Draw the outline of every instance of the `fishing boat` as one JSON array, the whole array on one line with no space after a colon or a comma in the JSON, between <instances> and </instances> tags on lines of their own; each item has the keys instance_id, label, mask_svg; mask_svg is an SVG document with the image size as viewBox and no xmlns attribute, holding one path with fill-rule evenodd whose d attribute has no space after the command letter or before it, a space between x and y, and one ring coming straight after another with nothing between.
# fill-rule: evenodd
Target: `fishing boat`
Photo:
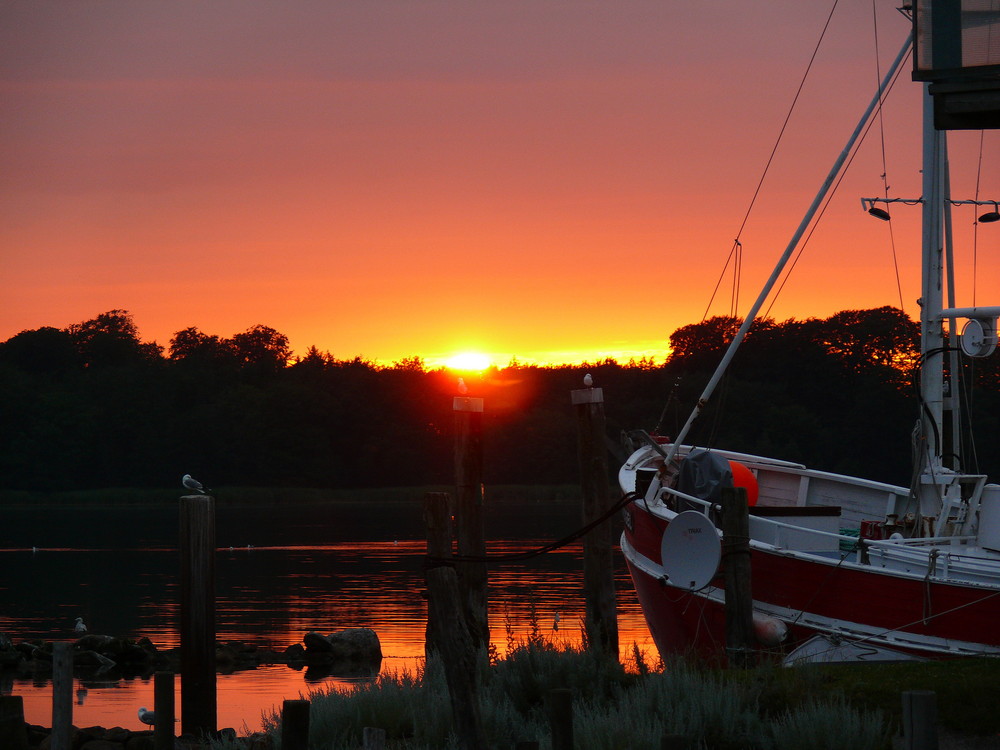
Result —
<instances>
[{"instance_id":1,"label":"fishing boat","mask_svg":"<svg viewBox=\"0 0 1000 750\"><path fill-rule=\"evenodd\" d=\"M799 463L685 442L692 425L703 410L809 224L916 37L930 39L917 29L899 54L734 338L683 427L672 440L639 432L640 440L619 470L619 484L626 500L621 548L654 641L662 656L693 651L717 655L727 653L727 598L739 595L737 587L727 587L723 574L743 545L748 558L753 650L790 664L805 661L868 661L1000 655L1000 486L983 475L964 471L957 447L949 445L959 407L948 396L958 357L995 356L1000 306L945 306L943 278L949 251L947 212L952 204L947 177L946 130L935 129L935 106L940 119L943 105L926 92L923 117L923 169L921 202L923 250L919 419L911 486L900 486L812 469ZM722 503L734 497L747 506L747 537L724 538L720 521ZM999 220L993 201L967 201L994 206L980 221ZM989 10L992 29L1000 34L1000 10ZM893 199L863 199L864 206L878 215L878 203ZM997 81L1000 55L989 70Z\"/></svg>"}]
</instances>

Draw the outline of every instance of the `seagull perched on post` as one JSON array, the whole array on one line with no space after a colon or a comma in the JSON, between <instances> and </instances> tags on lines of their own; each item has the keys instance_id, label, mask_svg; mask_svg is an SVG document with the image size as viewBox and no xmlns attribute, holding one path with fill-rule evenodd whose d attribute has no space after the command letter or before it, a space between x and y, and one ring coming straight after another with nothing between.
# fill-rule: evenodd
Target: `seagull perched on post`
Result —
<instances>
[{"instance_id":1,"label":"seagull perched on post","mask_svg":"<svg viewBox=\"0 0 1000 750\"><path fill-rule=\"evenodd\" d=\"M74 630L75 633L82 634L87 633L87 627L84 623L82 617L77 617L75 621Z\"/></svg>"},{"instance_id":2,"label":"seagull perched on post","mask_svg":"<svg viewBox=\"0 0 1000 750\"><path fill-rule=\"evenodd\" d=\"M151 726L155 724L155 714L153 711L149 711L144 707L140 707L138 710L138 718L141 723Z\"/></svg>"},{"instance_id":3,"label":"seagull perched on post","mask_svg":"<svg viewBox=\"0 0 1000 750\"><path fill-rule=\"evenodd\" d=\"M189 474L185 474L182 479L182 484L185 488L201 494L206 494L206 491L203 486L202 483L195 479Z\"/></svg>"},{"instance_id":4,"label":"seagull perched on post","mask_svg":"<svg viewBox=\"0 0 1000 750\"><path fill-rule=\"evenodd\" d=\"M468 388L463 378L459 377L458 380L458 392L462 395L468 394Z\"/></svg>"},{"instance_id":5,"label":"seagull perched on post","mask_svg":"<svg viewBox=\"0 0 1000 750\"><path fill-rule=\"evenodd\" d=\"M593 379L591 373L586 373L583 379L584 386L589 387L593 387Z\"/></svg>"}]
</instances>

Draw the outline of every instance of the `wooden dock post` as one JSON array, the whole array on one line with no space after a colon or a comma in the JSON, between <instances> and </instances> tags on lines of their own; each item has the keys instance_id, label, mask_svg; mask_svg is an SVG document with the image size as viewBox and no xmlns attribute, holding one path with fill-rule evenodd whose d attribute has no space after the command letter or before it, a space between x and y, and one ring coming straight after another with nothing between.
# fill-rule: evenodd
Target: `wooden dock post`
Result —
<instances>
[{"instance_id":1,"label":"wooden dock post","mask_svg":"<svg viewBox=\"0 0 1000 750\"><path fill-rule=\"evenodd\" d=\"M27 727L24 719L23 704L23 697L19 695L0 695L0 746L9 750L28 750L29 746L28 742Z\"/></svg>"},{"instance_id":2,"label":"wooden dock post","mask_svg":"<svg viewBox=\"0 0 1000 750\"><path fill-rule=\"evenodd\" d=\"M550 689L546 695L546 706L549 719L552 738L551 750L574 750L572 692L568 689Z\"/></svg>"},{"instance_id":3,"label":"wooden dock post","mask_svg":"<svg viewBox=\"0 0 1000 750\"><path fill-rule=\"evenodd\" d=\"M281 725L281 750L308 750L310 714L310 701L302 699L285 699L283 703Z\"/></svg>"},{"instance_id":4,"label":"wooden dock post","mask_svg":"<svg viewBox=\"0 0 1000 750\"><path fill-rule=\"evenodd\" d=\"M462 396L454 397L453 405L455 428L455 466L456 500L455 511L458 555L485 557L486 552L484 510L482 421L484 408L484 399ZM485 562L464 562L457 567L465 614L475 647L485 649L489 643L488 604L488 574Z\"/></svg>"},{"instance_id":5,"label":"wooden dock post","mask_svg":"<svg viewBox=\"0 0 1000 750\"><path fill-rule=\"evenodd\" d=\"M481 717L476 679L476 647L463 611L459 582L454 566L442 560L450 556L451 537L441 531L448 528L448 495L444 493L427 493L424 498L424 516L428 534L428 558L425 570L428 604L427 655L436 654L442 661L448 686L456 735L462 750L478 750L487 747Z\"/></svg>"},{"instance_id":6,"label":"wooden dock post","mask_svg":"<svg viewBox=\"0 0 1000 750\"><path fill-rule=\"evenodd\" d=\"M753 629L753 619L749 535L749 514L746 490L738 486L721 489L721 519L724 568L726 652L730 666L745 668L754 665L756 642Z\"/></svg>"},{"instance_id":7,"label":"wooden dock post","mask_svg":"<svg viewBox=\"0 0 1000 750\"><path fill-rule=\"evenodd\" d=\"M447 493L427 492L423 499L423 517L426 530L428 565L439 563L431 563L430 558L441 560L452 557L453 538L450 511L451 498ZM429 659L434 652L440 653L439 645L443 639L442 630L446 625L437 621L435 608L428 606L428 615L425 633L425 658ZM426 581L428 597L431 596L429 581Z\"/></svg>"},{"instance_id":8,"label":"wooden dock post","mask_svg":"<svg viewBox=\"0 0 1000 750\"><path fill-rule=\"evenodd\" d=\"M70 750L73 707L73 680L72 643L63 641L53 643L52 680L53 693L52 714L51 750Z\"/></svg>"},{"instance_id":9,"label":"wooden dock post","mask_svg":"<svg viewBox=\"0 0 1000 750\"><path fill-rule=\"evenodd\" d=\"M588 532L583 540L585 604L585 628L590 647L618 660L619 654L617 614L616 610L613 549L613 527L610 519ZM591 523L606 512L612 503L609 481L605 428L603 389L588 387L571 391L571 399L576 411L583 509L582 518L584 525Z\"/></svg>"},{"instance_id":10,"label":"wooden dock post","mask_svg":"<svg viewBox=\"0 0 1000 750\"><path fill-rule=\"evenodd\" d=\"M902 696L903 722L903 750L938 750L937 716L936 695L934 691L919 690L917 691L903 691Z\"/></svg>"},{"instance_id":11,"label":"wooden dock post","mask_svg":"<svg viewBox=\"0 0 1000 750\"><path fill-rule=\"evenodd\" d=\"M180 640L182 733L197 736L216 732L217 710L215 648L215 515L214 498L206 495L188 495L180 498L180 539L181 575Z\"/></svg>"},{"instance_id":12,"label":"wooden dock post","mask_svg":"<svg viewBox=\"0 0 1000 750\"><path fill-rule=\"evenodd\" d=\"M173 672L157 671L154 675L154 712L155 718L153 740L154 750L174 750L175 740L174 724L175 714L175 676Z\"/></svg>"}]
</instances>

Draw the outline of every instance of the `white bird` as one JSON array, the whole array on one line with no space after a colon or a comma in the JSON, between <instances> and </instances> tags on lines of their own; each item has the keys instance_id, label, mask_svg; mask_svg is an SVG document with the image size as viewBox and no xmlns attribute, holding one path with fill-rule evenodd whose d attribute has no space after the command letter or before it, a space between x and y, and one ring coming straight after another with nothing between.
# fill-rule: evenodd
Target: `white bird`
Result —
<instances>
[{"instance_id":1,"label":"white bird","mask_svg":"<svg viewBox=\"0 0 1000 750\"><path fill-rule=\"evenodd\" d=\"M193 490L201 494L205 494L205 490L201 482L195 479L189 474L185 474L182 479L182 484L186 489Z\"/></svg>"},{"instance_id":2,"label":"white bird","mask_svg":"<svg viewBox=\"0 0 1000 750\"><path fill-rule=\"evenodd\" d=\"M82 617L77 617L75 621L74 630L77 634L82 634L87 632L87 627L84 623Z\"/></svg>"},{"instance_id":3,"label":"white bird","mask_svg":"<svg viewBox=\"0 0 1000 750\"><path fill-rule=\"evenodd\" d=\"M560 613L556 612L553 619L553 630L558 632L559 628L560 619Z\"/></svg>"},{"instance_id":4,"label":"white bird","mask_svg":"<svg viewBox=\"0 0 1000 750\"><path fill-rule=\"evenodd\" d=\"M155 714L153 711L149 711L144 707L140 707L138 710L138 718L141 723L151 726L155 724Z\"/></svg>"},{"instance_id":5,"label":"white bird","mask_svg":"<svg viewBox=\"0 0 1000 750\"><path fill-rule=\"evenodd\" d=\"M593 387L593 379L591 373L586 373L583 379L583 382L586 387Z\"/></svg>"},{"instance_id":6,"label":"white bird","mask_svg":"<svg viewBox=\"0 0 1000 750\"><path fill-rule=\"evenodd\" d=\"M458 380L458 390L461 395L464 395L468 393L468 388L463 378L459 377Z\"/></svg>"}]
</instances>

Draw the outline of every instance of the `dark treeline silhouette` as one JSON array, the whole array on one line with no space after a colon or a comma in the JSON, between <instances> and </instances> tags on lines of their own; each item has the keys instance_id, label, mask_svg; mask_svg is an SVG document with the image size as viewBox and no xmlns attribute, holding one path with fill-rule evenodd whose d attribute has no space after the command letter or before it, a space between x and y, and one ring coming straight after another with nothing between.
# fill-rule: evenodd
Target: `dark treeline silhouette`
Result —
<instances>
[{"instance_id":1,"label":"dark treeline silhouette","mask_svg":"<svg viewBox=\"0 0 1000 750\"><path fill-rule=\"evenodd\" d=\"M22 332L0 344L0 457L3 489L54 491L116 487L171 487L188 471L212 486L355 488L450 484L453 476L452 433L457 374L443 369L427 371L418 357L383 367L360 359L340 360L314 348L293 359L285 335L262 324L226 339L190 328L177 332L166 348L140 340L129 312L113 310L65 329L46 327ZM824 320L757 321L713 401L695 427L689 441L803 462L818 468L906 484L910 470L910 432L919 412L915 387L918 327L897 309L844 311ZM479 374L462 373L471 395L484 397L485 481L490 484L571 484L578 481L575 424L569 394L589 371L604 390L610 438L635 428L675 435L740 321L718 316L677 330L670 338L672 352L666 363L604 361L582 366L532 366L514 363ZM1000 357L963 363L977 434L993 436L1000 428ZM1000 443L985 439L975 452L966 448L966 468L1000 473Z\"/></svg>"}]
</instances>

